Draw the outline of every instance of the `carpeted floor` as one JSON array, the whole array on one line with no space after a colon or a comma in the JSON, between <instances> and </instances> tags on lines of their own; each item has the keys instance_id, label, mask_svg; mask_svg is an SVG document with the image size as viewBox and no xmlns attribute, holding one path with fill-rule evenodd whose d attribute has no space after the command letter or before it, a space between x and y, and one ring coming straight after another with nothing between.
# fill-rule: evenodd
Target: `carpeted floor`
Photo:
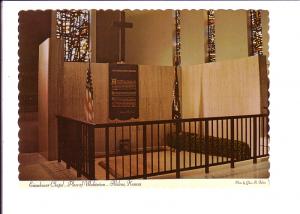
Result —
<instances>
[{"instance_id":1,"label":"carpeted floor","mask_svg":"<svg viewBox=\"0 0 300 214\"><path fill-rule=\"evenodd\" d=\"M19 157L19 180L23 181L30 180L78 180L85 179L83 176L79 178L77 178L76 171L73 169L66 169L66 165L63 162L59 163L56 161L47 161L44 157L37 153L26 153L24 154L20 154Z\"/></svg>"}]
</instances>

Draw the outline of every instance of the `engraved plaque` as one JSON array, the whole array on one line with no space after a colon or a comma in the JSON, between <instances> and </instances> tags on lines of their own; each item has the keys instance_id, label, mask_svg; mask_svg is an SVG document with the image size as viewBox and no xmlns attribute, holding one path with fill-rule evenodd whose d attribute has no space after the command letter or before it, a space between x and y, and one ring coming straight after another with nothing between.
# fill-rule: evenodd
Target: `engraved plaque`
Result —
<instances>
[{"instance_id":1,"label":"engraved plaque","mask_svg":"<svg viewBox=\"0 0 300 214\"><path fill-rule=\"evenodd\" d=\"M109 67L109 118L114 119L127 120L131 118L138 118L139 116L138 81L138 65L124 64L110 64Z\"/></svg>"}]
</instances>

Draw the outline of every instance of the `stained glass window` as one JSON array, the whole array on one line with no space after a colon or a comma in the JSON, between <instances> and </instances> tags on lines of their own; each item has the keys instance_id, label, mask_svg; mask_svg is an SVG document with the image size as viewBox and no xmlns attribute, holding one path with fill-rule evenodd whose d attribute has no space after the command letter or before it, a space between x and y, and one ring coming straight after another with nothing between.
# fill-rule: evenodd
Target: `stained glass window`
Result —
<instances>
[{"instance_id":1,"label":"stained glass window","mask_svg":"<svg viewBox=\"0 0 300 214\"><path fill-rule=\"evenodd\" d=\"M89 10L58 10L56 14L57 26L56 30L56 34L57 38L64 38L64 60L66 61L81 62L88 61L89 39Z\"/></svg>"},{"instance_id":2,"label":"stained glass window","mask_svg":"<svg viewBox=\"0 0 300 214\"><path fill-rule=\"evenodd\" d=\"M249 43L250 47L249 48L249 55L263 55L262 31L261 10L249 10L249 35L250 39Z\"/></svg>"},{"instance_id":3,"label":"stained glass window","mask_svg":"<svg viewBox=\"0 0 300 214\"><path fill-rule=\"evenodd\" d=\"M209 10L207 11L208 19L208 62L214 62L216 61L216 57L215 40L215 17L214 10Z\"/></svg>"}]
</instances>

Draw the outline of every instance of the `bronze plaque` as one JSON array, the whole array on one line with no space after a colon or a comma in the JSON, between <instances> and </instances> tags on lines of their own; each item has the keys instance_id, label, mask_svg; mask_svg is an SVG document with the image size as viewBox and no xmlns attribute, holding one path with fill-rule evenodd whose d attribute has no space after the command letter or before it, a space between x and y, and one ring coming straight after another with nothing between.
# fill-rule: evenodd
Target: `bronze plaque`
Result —
<instances>
[{"instance_id":1,"label":"bronze plaque","mask_svg":"<svg viewBox=\"0 0 300 214\"><path fill-rule=\"evenodd\" d=\"M138 74L138 65L126 64L110 64L109 67L109 118L114 119L127 120L131 118L139 118L139 111Z\"/></svg>"}]
</instances>

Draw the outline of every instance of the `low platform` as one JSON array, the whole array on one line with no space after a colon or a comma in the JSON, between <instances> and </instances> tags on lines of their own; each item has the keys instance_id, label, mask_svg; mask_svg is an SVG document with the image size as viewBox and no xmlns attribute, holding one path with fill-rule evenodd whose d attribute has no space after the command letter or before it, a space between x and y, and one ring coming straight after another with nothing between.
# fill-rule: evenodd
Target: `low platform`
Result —
<instances>
[{"instance_id":1,"label":"low platform","mask_svg":"<svg viewBox=\"0 0 300 214\"><path fill-rule=\"evenodd\" d=\"M268 158L259 158L257 164L253 164L253 160L240 161L235 163L235 168L231 169L229 163L216 166L210 166L208 175L203 168L185 171L181 171L181 178L269 178L269 163ZM130 155L123 156L109 157L110 179L115 179L132 176L141 176L143 173L143 154L134 155L128 156ZM172 169L176 169L176 152L170 150L166 151L154 152L152 155L149 151L147 154L147 173L156 173ZM184 152L182 151L180 155L181 162L179 167L183 168L185 164L185 168L194 167L196 162L196 166L203 165L204 167L205 159L204 154ZM98 158L95 160L96 174L96 179L100 180L105 179L105 158ZM230 161L230 158L210 155L209 158L209 165ZM171 173L167 174L149 177L154 179L163 178L168 178L166 179L176 178L175 173Z\"/></svg>"}]
</instances>

